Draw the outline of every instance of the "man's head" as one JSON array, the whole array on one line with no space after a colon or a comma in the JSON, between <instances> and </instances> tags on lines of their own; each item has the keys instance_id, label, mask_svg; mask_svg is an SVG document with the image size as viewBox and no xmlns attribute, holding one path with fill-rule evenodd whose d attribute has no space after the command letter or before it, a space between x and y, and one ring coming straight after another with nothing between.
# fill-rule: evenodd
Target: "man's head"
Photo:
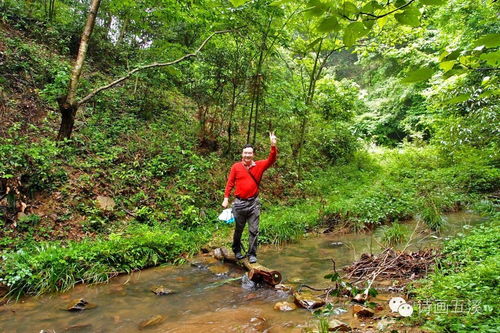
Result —
<instances>
[{"instance_id":1,"label":"man's head","mask_svg":"<svg viewBox=\"0 0 500 333\"><path fill-rule=\"evenodd\" d=\"M254 155L254 148L251 144L247 144L243 146L242 155L242 159L245 164L249 165L252 163Z\"/></svg>"}]
</instances>

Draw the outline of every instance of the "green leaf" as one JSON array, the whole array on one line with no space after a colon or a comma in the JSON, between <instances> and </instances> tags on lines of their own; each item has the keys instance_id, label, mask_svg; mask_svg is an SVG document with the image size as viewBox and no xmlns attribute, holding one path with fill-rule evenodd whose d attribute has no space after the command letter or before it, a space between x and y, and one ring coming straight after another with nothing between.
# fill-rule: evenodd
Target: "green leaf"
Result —
<instances>
[{"instance_id":1,"label":"green leaf","mask_svg":"<svg viewBox=\"0 0 500 333\"><path fill-rule=\"evenodd\" d=\"M344 14L348 16L349 15L354 14L358 12L358 8L352 2L346 1L341 7Z\"/></svg>"},{"instance_id":2,"label":"green leaf","mask_svg":"<svg viewBox=\"0 0 500 333\"><path fill-rule=\"evenodd\" d=\"M230 0L230 1L233 6L234 7L238 7L244 4L250 0Z\"/></svg>"},{"instance_id":3,"label":"green leaf","mask_svg":"<svg viewBox=\"0 0 500 333\"><path fill-rule=\"evenodd\" d=\"M404 83L411 83L423 81L428 80L434 73L434 69L428 68L420 68L409 73L402 81Z\"/></svg>"},{"instance_id":4,"label":"green leaf","mask_svg":"<svg viewBox=\"0 0 500 333\"><path fill-rule=\"evenodd\" d=\"M389 16L385 16L377 20L377 25L380 27L378 28L383 28L387 22L389 18Z\"/></svg>"},{"instance_id":5,"label":"green leaf","mask_svg":"<svg viewBox=\"0 0 500 333\"><path fill-rule=\"evenodd\" d=\"M500 64L500 50L497 51L488 53L485 53L480 56L481 61L482 60L485 60L487 64L494 67L498 67Z\"/></svg>"},{"instance_id":6,"label":"green leaf","mask_svg":"<svg viewBox=\"0 0 500 333\"><path fill-rule=\"evenodd\" d=\"M291 2L293 0L277 0L270 3L270 6L280 6L287 3Z\"/></svg>"},{"instance_id":7,"label":"green leaf","mask_svg":"<svg viewBox=\"0 0 500 333\"><path fill-rule=\"evenodd\" d=\"M365 35L368 31L364 26L362 22L354 22L350 24L344 29L343 43L348 47L351 47L359 38Z\"/></svg>"},{"instance_id":8,"label":"green leaf","mask_svg":"<svg viewBox=\"0 0 500 333\"><path fill-rule=\"evenodd\" d=\"M415 8L409 8L403 12L394 15L395 18L399 23L413 27L418 27L420 24L420 12Z\"/></svg>"},{"instance_id":9,"label":"green leaf","mask_svg":"<svg viewBox=\"0 0 500 333\"><path fill-rule=\"evenodd\" d=\"M441 55L440 54L439 61L446 61L455 60L460 56L461 52L459 50L455 50L451 52L444 51Z\"/></svg>"},{"instance_id":10,"label":"green leaf","mask_svg":"<svg viewBox=\"0 0 500 333\"><path fill-rule=\"evenodd\" d=\"M452 69L454 66L456 62L456 60L453 60L449 61L440 62L439 67L446 72Z\"/></svg>"},{"instance_id":11,"label":"green leaf","mask_svg":"<svg viewBox=\"0 0 500 333\"><path fill-rule=\"evenodd\" d=\"M467 94L462 94L455 97L447 101L447 104L457 104L466 101L470 98L470 93L465 93Z\"/></svg>"},{"instance_id":12,"label":"green leaf","mask_svg":"<svg viewBox=\"0 0 500 333\"><path fill-rule=\"evenodd\" d=\"M325 18L320 22L320 23L317 29L320 32L325 32L338 31L340 30L340 26L336 17L330 16Z\"/></svg>"},{"instance_id":13,"label":"green leaf","mask_svg":"<svg viewBox=\"0 0 500 333\"><path fill-rule=\"evenodd\" d=\"M363 21L363 26L364 24L365 28L370 30L372 29L374 24L375 24L375 20L367 20Z\"/></svg>"},{"instance_id":14,"label":"green leaf","mask_svg":"<svg viewBox=\"0 0 500 333\"><path fill-rule=\"evenodd\" d=\"M306 11L305 11L308 16L321 16L328 9L327 5L323 3L319 0L309 0L307 7L308 7Z\"/></svg>"},{"instance_id":15,"label":"green leaf","mask_svg":"<svg viewBox=\"0 0 500 333\"><path fill-rule=\"evenodd\" d=\"M500 94L500 89L497 89L493 90L488 90L482 93L478 96L480 98L484 98L492 96L499 96Z\"/></svg>"},{"instance_id":16,"label":"green leaf","mask_svg":"<svg viewBox=\"0 0 500 333\"><path fill-rule=\"evenodd\" d=\"M307 45L307 49L311 49L312 48L319 43L322 39L322 37L319 37L314 40L314 41Z\"/></svg>"},{"instance_id":17,"label":"green leaf","mask_svg":"<svg viewBox=\"0 0 500 333\"><path fill-rule=\"evenodd\" d=\"M421 3L425 5L442 5L446 3L446 0L420 0L420 4Z\"/></svg>"},{"instance_id":18,"label":"green leaf","mask_svg":"<svg viewBox=\"0 0 500 333\"><path fill-rule=\"evenodd\" d=\"M397 8L402 6L406 4L408 2L405 0L396 0L395 4L394 4Z\"/></svg>"},{"instance_id":19,"label":"green leaf","mask_svg":"<svg viewBox=\"0 0 500 333\"><path fill-rule=\"evenodd\" d=\"M474 47L483 45L488 48L496 47L500 46L500 33L491 33L493 34L488 34L481 37L476 40L473 44Z\"/></svg>"},{"instance_id":20,"label":"green leaf","mask_svg":"<svg viewBox=\"0 0 500 333\"><path fill-rule=\"evenodd\" d=\"M383 7L376 1L370 1L362 7L362 12L369 13L374 13L372 12L378 9L382 9Z\"/></svg>"}]
</instances>

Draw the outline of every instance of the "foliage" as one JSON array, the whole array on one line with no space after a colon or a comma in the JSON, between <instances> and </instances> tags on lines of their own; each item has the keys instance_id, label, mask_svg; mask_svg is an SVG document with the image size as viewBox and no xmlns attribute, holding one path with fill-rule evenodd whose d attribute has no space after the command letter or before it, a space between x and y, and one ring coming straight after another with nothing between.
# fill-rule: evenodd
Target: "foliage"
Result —
<instances>
[{"instance_id":1,"label":"foliage","mask_svg":"<svg viewBox=\"0 0 500 333\"><path fill-rule=\"evenodd\" d=\"M397 222L393 222L391 226L382 226L378 228L376 233L379 235L380 241L384 246L389 247L405 242L409 236L409 231L407 227Z\"/></svg>"},{"instance_id":2,"label":"foliage","mask_svg":"<svg viewBox=\"0 0 500 333\"><path fill-rule=\"evenodd\" d=\"M210 235L209 229L200 230L195 233L189 233L182 231L170 230L164 226L160 225L149 227L139 225L128 229L124 234L111 234L108 238L89 241L60 243L56 242L37 244L32 248L6 253L2 256L0 282L10 287L10 295L16 297L25 294L39 294L59 290L66 290L81 282L90 283L105 282L111 277L121 273L129 273L136 270L167 262L174 262L178 259L179 255L196 252L201 244L207 242Z\"/></svg>"},{"instance_id":3,"label":"foliage","mask_svg":"<svg viewBox=\"0 0 500 333\"><path fill-rule=\"evenodd\" d=\"M451 307L456 303L465 304L463 311L458 313L447 311L443 314L421 311L418 316L427 320L424 327L438 332L445 332L449 331L460 332L480 331L484 332L495 331L498 326L498 313L500 292L498 275L499 265L498 247L500 243L500 230L498 220L494 220L488 225L483 225L473 230L470 235L457 237L446 244L443 250L444 257L438 264L439 269L425 280L422 285L416 289L417 299L422 300L438 300L446 303Z\"/></svg>"}]
</instances>

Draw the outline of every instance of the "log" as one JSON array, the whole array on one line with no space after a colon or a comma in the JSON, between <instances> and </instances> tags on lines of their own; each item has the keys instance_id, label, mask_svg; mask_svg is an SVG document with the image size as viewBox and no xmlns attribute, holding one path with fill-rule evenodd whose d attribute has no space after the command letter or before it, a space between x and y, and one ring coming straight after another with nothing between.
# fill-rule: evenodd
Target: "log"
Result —
<instances>
[{"instance_id":1,"label":"log","mask_svg":"<svg viewBox=\"0 0 500 333\"><path fill-rule=\"evenodd\" d=\"M232 252L225 248L218 248L214 250L213 254L216 259L234 263L240 265L248 271L248 276L250 280L257 283L261 283L263 282L272 286L279 284L282 280L282 276L280 272L275 270L270 269L264 266L257 263L250 263L247 258L240 260L236 259L235 255Z\"/></svg>"}]
</instances>

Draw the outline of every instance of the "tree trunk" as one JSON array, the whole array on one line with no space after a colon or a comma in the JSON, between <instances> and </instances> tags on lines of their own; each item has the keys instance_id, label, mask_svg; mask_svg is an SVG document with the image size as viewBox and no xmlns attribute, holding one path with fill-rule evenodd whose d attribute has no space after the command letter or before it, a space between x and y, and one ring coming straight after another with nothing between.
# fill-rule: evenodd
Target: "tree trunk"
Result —
<instances>
[{"instance_id":1,"label":"tree trunk","mask_svg":"<svg viewBox=\"0 0 500 333\"><path fill-rule=\"evenodd\" d=\"M69 139L72 133L76 112L79 106L76 97L76 93L86 54L88 47L88 43L94 27L97 14L101 1L102 0L92 0L89 12L80 43L78 55L73 68L67 94L63 102L60 102L59 107L62 117L61 124L58 135L58 140Z\"/></svg>"},{"instance_id":2,"label":"tree trunk","mask_svg":"<svg viewBox=\"0 0 500 333\"><path fill-rule=\"evenodd\" d=\"M71 106L66 104L59 107L62 117L59 132L57 138L58 141L61 141L65 139L70 139L74 125L77 109L76 105Z\"/></svg>"},{"instance_id":3,"label":"tree trunk","mask_svg":"<svg viewBox=\"0 0 500 333\"><path fill-rule=\"evenodd\" d=\"M262 74L261 73L266 51L266 45L267 37L270 31L273 19L272 15L269 20L267 28L263 35L257 67L255 76L254 77L253 90L252 101L249 120L247 134L247 144L250 140L251 131L251 127L254 108L255 105L255 112L254 131L253 144L255 144L255 136L257 124L256 122L260 95L260 90L261 78Z\"/></svg>"},{"instance_id":4,"label":"tree trunk","mask_svg":"<svg viewBox=\"0 0 500 333\"><path fill-rule=\"evenodd\" d=\"M236 106L236 93L237 85L234 81L236 80L233 80L233 86L231 100L231 107L229 117L228 130L228 138L227 147L225 153L227 156L229 153L231 148L232 130L232 124L233 116Z\"/></svg>"},{"instance_id":5,"label":"tree trunk","mask_svg":"<svg viewBox=\"0 0 500 333\"><path fill-rule=\"evenodd\" d=\"M323 40L322 38L319 44L309 82L307 96L306 94L305 108L303 118L301 122L300 134L299 138L298 147L297 160L298 166L297 164L298 179L301 180L302 178L302 156L303 146L305 142L307 122L308 113L308 109L312 104L314 96L315 91L315 87L316 81L320 78L316 74L318 67L318 63L320 54L322 49Z\"/></svg>"},{"instance_id":6,"label":"tree trunk","mask_svg":"<svg viewBox=\"0 0 500 333\"><path fill-rule=\"evenodd\" d=\"M128 27L129 22L129 18L127 16L124 20L122 27L121 27L119 35L117 39L116 44L117 46L121 44L122 43L126 33L126 31Z\"/></svg>"}]
</instances>

